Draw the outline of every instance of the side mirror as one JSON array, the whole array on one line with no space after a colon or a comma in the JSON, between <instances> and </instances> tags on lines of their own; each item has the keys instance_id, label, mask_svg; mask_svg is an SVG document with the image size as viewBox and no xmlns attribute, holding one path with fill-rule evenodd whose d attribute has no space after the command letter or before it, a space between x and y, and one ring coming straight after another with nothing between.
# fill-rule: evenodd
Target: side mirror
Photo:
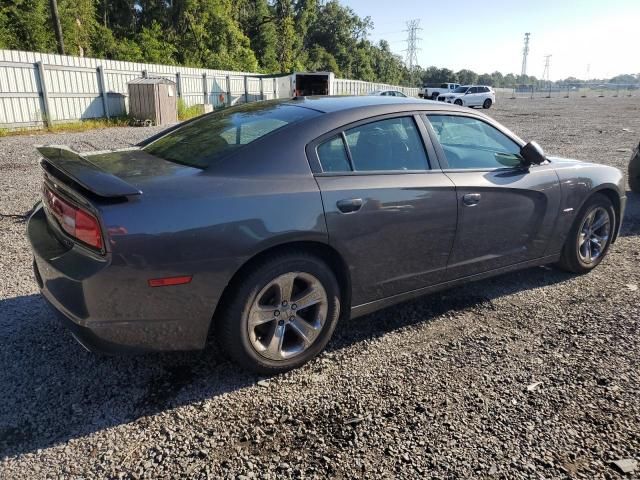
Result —
<instances>
[{"instance_id":1,"label":"side mirror","mask_svg":"<svg viewBox=\"0 0 640 480\"><path fill-rule=\"evenodd\" d=\"M545 155L542 149L535 141L531 141L521 148L520 154L524 161L523 162L526 166L535 165L539 165L543 163L547 160Z\"/></svg>"}]
</instances>

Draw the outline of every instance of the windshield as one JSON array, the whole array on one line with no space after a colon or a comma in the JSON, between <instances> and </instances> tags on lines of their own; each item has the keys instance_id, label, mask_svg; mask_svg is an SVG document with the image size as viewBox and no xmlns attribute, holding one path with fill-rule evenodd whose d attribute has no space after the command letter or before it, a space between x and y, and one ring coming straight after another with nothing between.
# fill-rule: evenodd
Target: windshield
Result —
<instances>
[{"instance_id":1,"label":"windshield","mask_svg":"<svg viewBox=\"0 0 640 480\"><path fill-rule=\"evenodd\" d=\"M460 86L453 90L453 93L464 93L471 87L465 86Z\"/></svg>"},{"instance_id":2,"label":"windshield","mask_svg":"<svg viewBox=\"0 0 640 480\"><path fill-rule=\"evenodd\" d=\"M188 123L145 147L143 151L166 160L199 168L206 168L221 158L258 139L287 125L318 115L316 111L275 101L264 101L229 108L200 118Z\"/></svg>"}]
</instances>

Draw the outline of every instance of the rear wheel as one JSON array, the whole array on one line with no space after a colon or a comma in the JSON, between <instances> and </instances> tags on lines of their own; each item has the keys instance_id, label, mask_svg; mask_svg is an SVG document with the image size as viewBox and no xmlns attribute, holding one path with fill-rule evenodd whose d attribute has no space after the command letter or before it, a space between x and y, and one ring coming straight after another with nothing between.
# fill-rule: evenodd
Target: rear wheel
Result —
<instances>
[{"instance_id":1,"label":"rear wheel","mask_svg":"<svg viewBox=\"0 0 640 480\"><path fill-rule=\"evenodd\" d=\"M340 314L340 299L339 286L331 269L320 259L305 253L276 256L257 266L233 286L234 291L221 316L217 335L220 345L230 358L246 368L260 373L273 374L289 370L302 365L320 353L331 337Z\"/></svg>"},{"instance_id":2,"label":"rear wheel","mask_svg":"<svg viewBox=\"0 0 640 480\"><path fill-rule=\"evenodd\" d=\"M485 101L483 103L483 108L485 109L489 109L492 105L492 100L490 99L485 99Z\"/></svg>"},{"instance_id":3,"label":"rear wheel","mask_svg":"<svg viewBox=\"0 0 640 480\"><path fill-rule=\"evenodd\" d=\"M435 92L431 95L431 99L433 100L437 100L437 99L439 95L439 93Z\"/></svg>"},{"instance_id":4,"label":"rear wheel","mask_svg":"<svg viewBox=\"0 0 640 480\"><path fill-rule=\"evenodd\" d=\"M607 253L611 243L615 226L615 211L609 198L601 194L596 194L587 200L571 229L564 246L559 264L561 268L576 273L587 273L597 266L603 259Z\"/></svg>"},{"instance_id":5,"label":"rear wheel","mask_svg":"<svg viewBox=\"0 0 640 480\"><path fill-rule=\"evenodd\" d=\"M455 106L456 105L462 106L463 104L462 100L460 99L456 99L454 102Z\"/></svg>"}]
</instances>

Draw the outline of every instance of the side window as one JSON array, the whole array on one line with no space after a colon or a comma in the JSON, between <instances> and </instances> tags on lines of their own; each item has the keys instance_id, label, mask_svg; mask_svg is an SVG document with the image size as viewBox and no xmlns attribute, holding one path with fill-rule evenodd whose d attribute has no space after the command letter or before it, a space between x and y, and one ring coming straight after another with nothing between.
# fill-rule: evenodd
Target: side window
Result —
<instances>
[{"instance_id":1,"label":"side window","mask_svg":"<svg viewBox=\"0 0 640 480\"><path fill-rule=\"evenodd\" d=\"M449 169L480 169L514 167L520 164L521 159L519 145L494 127L480 120L464 116L428 115L427 117L445 154Z\"/></svg>"},{"instance_id":2,"label":"side window","mask_svg":"<svg viewBox=\"0 0 640 480\"><path fill-rule=\"evenodd\" d=\"M482 87L481 89L483 93L489 93L490 91L488 87Z\"/></svg>"},{"instance_id":3,"label":"side window","mask_svg":"<svg viewBox=\"0 0 640 480\"><path fill-rule=\"evenodd\" d=\"M353 163L354 170L359 171L412 170L427 170L429 166L425 149L413 117L399 117L370 123L345 131L347 143Z\"/></svg>"},{"instance_id":4,"label":"side window","mask_svg":"<svg viewBox=\"0 0 640 480\"><path fill-rule=\"evenodd\" d=\"M344 143L341 135L336 136L324 142L317 147L317 152L322 168L323 172L347 172L351 170Z\"/></svg>"},{"instance_id":5,"label":"side window","mask_svg":"<svg viewBox=\"0 0 640 480\"><path fill-rule=\"evenodd\" d=\"M478 93L478 88L476 87L471 87L469 91L470 94Z\"/></svg>"}]
</instances>

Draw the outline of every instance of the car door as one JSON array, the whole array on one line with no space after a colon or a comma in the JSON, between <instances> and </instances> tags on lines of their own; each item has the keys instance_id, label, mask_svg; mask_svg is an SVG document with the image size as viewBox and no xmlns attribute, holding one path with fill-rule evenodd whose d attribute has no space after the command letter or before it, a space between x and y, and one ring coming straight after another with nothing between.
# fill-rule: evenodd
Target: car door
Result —
<instances>
[{"instance_id":1,"label":"car door","mask_svg":"<svg viewBox=\"0 0 640 480\"><path fill-rule=\"evenodd\" d=\"M477 116L447 113L443 114L429 114L426 118L444 172L456 186L458 206L458 224L456 237L448 266L447 279L454 279L487 271L538 258L543 257L559 212L561 198L559 182L554 169L549 165L538 165L524 168L521 163L519 140L512 138L512 134Z\"/></svg>"},{"instance_id":2,"label":"car door","mask_svg":"<svg viewBox=\"0 0 640 480\"><path fill-rule=\"evenodd\" d=\"M466 106L477 106L478 104L478 97L481 95L477 92L479 92L478 87L471 87L466 94L464 100L464 102Z\"/></svg>"},{"instance_id":3,"label":"car door","mask_svg":"<svg viewBox=\"0 0 640 480\"><path fill-rule=\"evenodd\" d=\"M323 202L330 243L341 253L349 268L352 285L352 302L354 306L440 282L446 277L446 266L455 236L457 209L455 188L451 180L441 172L424 124L416 114L378 117L350 125L342 130L325 135L309 146L307 150L319 186Z\"/></svg>"}]
</instances>

